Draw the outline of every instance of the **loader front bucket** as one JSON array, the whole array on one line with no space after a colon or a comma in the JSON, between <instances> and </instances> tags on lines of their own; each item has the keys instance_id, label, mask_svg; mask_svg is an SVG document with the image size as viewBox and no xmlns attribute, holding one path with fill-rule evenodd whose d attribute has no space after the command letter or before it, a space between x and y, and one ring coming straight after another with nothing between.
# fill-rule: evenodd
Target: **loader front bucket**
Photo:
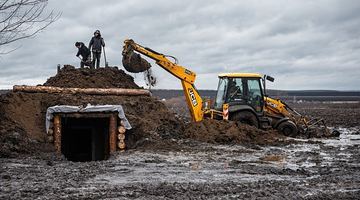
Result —
<instances>
[{"instance_id":1,"label":"loader front bucket","mask_svg":"<svg viewBox=\"0 0 360 200\"><path fill-rule=\"evenodd\" d=\"M331 131L327 126L324 119L310 119L306 124L305 133L308 134L308 138L313 137L338 137L340 136L340 132L337 130L333 130Z\"/></svg>"},{"instance_id":2,"label":"loader front bucket","mask_svg":"<svg viewBox=\"0 0 360 200\"><path fill-rule=\"evenodd\" d=\"M123 57L122 62L124 67L128 72L137 73L143 72L148 70L151 68L151 64L144 59L138 54L134 52L128 52L127 54L123 53Z\"/></svg>"}]
</instances>

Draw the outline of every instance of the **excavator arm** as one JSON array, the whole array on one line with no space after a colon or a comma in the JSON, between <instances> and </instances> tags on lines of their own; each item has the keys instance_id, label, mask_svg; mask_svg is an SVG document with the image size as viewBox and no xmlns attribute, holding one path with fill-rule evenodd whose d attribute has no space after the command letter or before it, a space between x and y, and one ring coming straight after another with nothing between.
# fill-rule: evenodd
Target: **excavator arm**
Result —
<instances>
[{"instance_id":1,"label":"excavator arm","mask_svg":"<svg viewBox=\"0 0 360 200\"><path fill-rule=\"evenodd\" d=\"M168 56L157 52L149 48L141 46L130 39L124 40L124 45L122 54L125 56L131 54L135 51L154 60L155 60L156 64L164 69L174 76L180 79L183 89L187 104L193 121L199 121L203 120L204 113L203 108L203 101L197 90L194 85L195 80L196 78L196 74L182 66L178 65L177 62L173 62L167 58Z\"/></svg>"}]
</instances>

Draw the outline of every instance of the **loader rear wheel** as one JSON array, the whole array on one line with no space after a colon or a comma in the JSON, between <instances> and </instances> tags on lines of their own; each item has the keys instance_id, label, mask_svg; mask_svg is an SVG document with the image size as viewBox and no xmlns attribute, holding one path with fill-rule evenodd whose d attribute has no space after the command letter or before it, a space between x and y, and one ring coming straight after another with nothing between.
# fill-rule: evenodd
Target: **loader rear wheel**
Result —
<instances>
[{"instance_id":1,"label":"loader rear wheel","mask_svg":"<svg viewBox=\"0 0 360 200\"><path fill-rule=\"evenodd\" d=\"M296 136L298 132L298 131L297 127L295 123L291 121L286 121L282 122L278 125L277 130L281 133L286 136Z\"/></svg>"},{"instance_id":2,"label":"loader rear wheel","mask_svg":"<svg viewBox=\"0 0 360 200\"><path fill-rule=\"evenodd\" d=\"M235 113L232 117L232 121L234 121L247 124L253 126L257 128L259 127L259 123L257 117L252 112L248 111L242 111Z\"/></svg>"}]
</instances>

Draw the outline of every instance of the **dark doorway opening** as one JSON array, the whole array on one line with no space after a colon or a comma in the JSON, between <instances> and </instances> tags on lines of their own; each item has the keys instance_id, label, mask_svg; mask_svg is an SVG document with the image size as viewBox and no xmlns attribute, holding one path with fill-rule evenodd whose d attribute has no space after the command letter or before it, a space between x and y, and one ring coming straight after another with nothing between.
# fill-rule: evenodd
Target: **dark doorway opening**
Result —
<instances>
[{"instance_id":1,"label":"dark doorway opening","mask_svg":"<svg viewBox=\"0 0 360 200\"><path fill-rule=\"evenodd\" d=\"M68 160L82 162L103 160L109 158L109 118L84 118L66 117L62 117L61 121L62 125L61 150L62 152Z\"/></svg>"}]
</instances>

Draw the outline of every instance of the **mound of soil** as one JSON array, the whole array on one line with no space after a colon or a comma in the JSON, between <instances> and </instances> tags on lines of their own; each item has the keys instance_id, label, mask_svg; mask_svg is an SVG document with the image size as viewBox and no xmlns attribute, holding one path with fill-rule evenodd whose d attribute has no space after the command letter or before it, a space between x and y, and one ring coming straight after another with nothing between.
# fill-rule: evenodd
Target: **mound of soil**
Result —
<instances>
[{"instance_id":1,"label":"mound of soil","mask_svg":"<svg viewBox=\"0 0 360 200\"><path fill-rule=\"evenodd\" d=\"M130 135L129 147L134 147L138 145L137 141L141 141L141 139L146 138L152 141L160 141L169 138L178 138L182 135L183 129L183 125L181 121L177 119L173 113L169 112L166 106L152 97L109 96L74 95L64 94L25 93L15 93L11 92L4 97L5 103L0 105L5 110L4 114L8 120L4 120L0 121L0 125L1 133L14 133L14 130L23 130L26 136L39 142L46 142L45 125L45 115L48 107L56 105L85 105L89 103L93 105L115 104L119 104L123 106L126 115L133 128ZM24 146L23 148L28 148Z\"/></svg>"},{"instance_id":2,"label":"mound of soil","mask_svg":"<svg viewBox=\"0 0 360 200\"><path fill-rule=\"evenodd\" d=\"M206 119L200 122L188 123L185 128L185 136L191 138L201 141L210 143L225 144L255 144L260 145L275 144L284 142L285 137L274 130L268 131L261 130L254 127L246 124L238 123L231 121L216 120L210 119Z\"/></svg>"},{"instance_id":3,"label":"mound of soil","mask_svg":"<svg viewBox=\"0 0 360 200\"><path fill-rule=\"evenodd\" d=\"M44 86L68 87L72 88L76 87L77 88L129 88L138 89L139 87L134 81L133 77L127 74L122 70L120 70L116 67L110 67L100 68L95 70L91 70L87 68L81 69L77 69L70 65L65 65L54 77L50 77L44 84Z\"/></svg>"},{"instance_id":4,"label":"mound of soil","mask_svg":"<svg viewBox=\"0 0 360 200\"><path fill-rule=\"evenodd\" d=\"M0 109L1 113L0 126L0 141L1 143L0 156L6 157L11 152L25 153L34 147L43 148L40 144L46 144L45 123L46 108L57 105L82 105L93 104L91 105L119 104L123 106L126 116L133 128L130 132L127 144L129 148L137 147L150 142L160 142L166 139L172 139L181 137L183 133L184 127L183 123L171 112L167 108L164 104L153 97L145 96L108 96L76 94L58 94L36 93L10 92L0 96ZM55 76L50 78L44 85L50 86L69 87L100 87L104 88L108 87L139 88L133 81L132 77L115 68L102 68L94 70L84 69L75 69L70 66L66 66Z\"/></svg>"},{"instance_id":5,"label":"mound of soil","mask_svg":"<svg viewBox=\"0 0 360 200\"><path fill-rule=\"evenodd\" d=\"M0 124L0 157L14 157L19 153L28 153L29 149L25 148L21 148L24 146L28 146L27 144L29 141L25 134L25 131L18 126L13 122L9 120L2 117Z\"/></svg>"},{"instance_id":6,"label":"mound of soil","mask_svg":"<svg viewBox=\"0 0 360 200\"><path fill-rule=\"evenodd\" d=\"M199 123L189 123L186 127L182 121L161 102L153 97L145 96L110 96L75 94L60 94L9 92L0 97L0 111L2 114L0 117L0 141L1 143L0 156L9 156L13 152L25 153L28 152L36 152L31 149L46 149L40 144L46 144L45 123L45 116L47 108L56 105L73 105L77 106L90 104L95 105L114 104L123 106L126 115L133 128L127 138L127 144L129 148L134 148L141 147L146 149L172 145L173 139L186 138L190 138L204 142L226 144L274 144L284 137L275 132L259 130L253 127L228 121L220 121L207 119ZM94 70L86 69L76 69L71 66L64 66L56 76L49 78L45 86L92 88L96 87L103 88L111 88L115 87L128 88L139 88L134 82L132 77L128 75L123 71L116 68L102 68Z\"/></svg>"}]
</instances>

